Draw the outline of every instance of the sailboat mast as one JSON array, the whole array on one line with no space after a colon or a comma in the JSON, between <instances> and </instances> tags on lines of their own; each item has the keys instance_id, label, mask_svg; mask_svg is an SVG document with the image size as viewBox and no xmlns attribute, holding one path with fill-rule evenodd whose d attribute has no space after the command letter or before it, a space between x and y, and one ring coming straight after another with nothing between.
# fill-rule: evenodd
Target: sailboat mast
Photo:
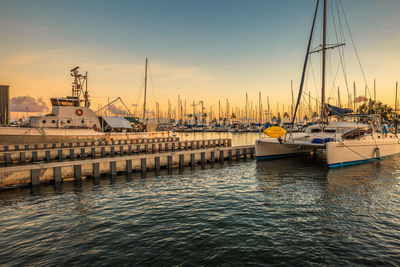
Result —
<instances>
[{"instance_id":1,"label":"sailboat mast","mask_svg":"<svg viewBox=\"0 0 400 267\"><path fill-rule=\"evenodd\" d=\"M397 88L398 82L396 82L396 93L394 99L394 118L397 118Z\"/></svg>"},{"instance_id":2,"label":"sailboat mast","mask_svg":"<svg viewBox=\"0 0 400 267\"><path fill-rule=\"evenodd\" d=\"M272 122L271 116L272 118L270 111L270 110L269 95L268 97L267 95L267 100L268 110L268 114L269 118L268 116L268 122Z\"/></svg>"},{"instance_id":3,"label":"sailboat mast","mask_svg":"<svg viewBox=\"0 0 400 267\"><path fill-rule=\"evenodd\" d=\"M146 58L145 65L145 74L144 91L144 96L143 113L143 123L145 123L146 115L146 105L147 89L147 72L148 58Z\"/></svg>"},{"instance_id":4,"label":"sailboat mast","mask_svg":"<svg viewBox=\"0 0 400 267\"><path fill-rule=\"evenodd\" d=\"M262 121L262 105L261 96L261 92L259 92L259 123L263 122Z\"/></svg>"},{"instance_id":5,"label":"sailboat mast","mask_svg":"<svg viewBox=\"0 0 400 267\"><path fill-rule=\"evenodd\" d=\"M324 0L323 13L323 34L322 53L322 83L321 102L321 118L323 123L325 120L325 114L324 110L325 102L325 94L326 72L325 74L326 68L326 44L327 18L327 0Z\"/></svg>"},{"instance_id":6,"label":"sailboat mast","mask_svg":"<svg viewBox=\"0 0 400 267\"><path fill-rule=\"evenodd\" d=\"M219 102L218 109L218 123L220 126L221 116L221 104L219 99L219 101L218 104Z\"/></svg>"},{"instance_id":7,"label":"sailboat mast","mask_svg":"<svg viewBox=\"0 0 400 267\"><path fill-rule=\"evenodd\" d=\"M293 86L293 80L291 80L291 115L293 121L294 119L294 101Z\"/></svg>"}]
</instances>

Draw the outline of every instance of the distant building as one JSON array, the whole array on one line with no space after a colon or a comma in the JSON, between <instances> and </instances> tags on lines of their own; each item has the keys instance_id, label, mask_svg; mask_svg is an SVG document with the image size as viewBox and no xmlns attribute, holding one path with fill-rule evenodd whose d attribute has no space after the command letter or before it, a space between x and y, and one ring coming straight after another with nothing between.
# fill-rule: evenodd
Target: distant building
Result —
<instances>
[{"instance_id":1,"label":"distant building","mask_svg":"<svg viewBox=\"0 0 400 267\"><path fill-rule=\"evenodd\" d=\"M9 124L10 118L10 110L9 103L10 99L9 94L9 86L7 85L0 85L0 124L3 125Z\"/></svg>"}]
</instances>

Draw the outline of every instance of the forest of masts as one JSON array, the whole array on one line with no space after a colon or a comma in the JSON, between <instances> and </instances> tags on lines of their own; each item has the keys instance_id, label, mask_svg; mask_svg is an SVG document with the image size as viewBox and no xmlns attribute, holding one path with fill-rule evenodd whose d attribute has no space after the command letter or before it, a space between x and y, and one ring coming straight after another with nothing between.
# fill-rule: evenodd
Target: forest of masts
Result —
<instances>
[{"instance_id":1,"label":"forest of masts","mask_svg":"<svg viewBox=\"0 0 400 267\"><path fill-rule=\"evenodd\" d=\"M235 123L247 125L252 124L279 123L292 122L297 96L295 98L292 88L291 93L290 104L271 103L268 95L264 100L260 91L257 102L250 101L247 93L246 93L244 106L240 107L231 106L228 98L218 101L218 105L208 105L203 101L187 100L178 95L176 104L172 104L172 100L168 99L167 108L163 110L158 102L153 103L154 108L146 109L146 122L161 123L170 123L192 125L227 125ZM295 121L298 123L303 123L318 120L321 108L320 102L318 98L312 96L310 92L305 92L302 96L298 109ZM369 93L366 86L364 94L357 97L356 86L354 82L353 87L353 94L346 94L344 101L341 97L339 88L337 88L337 94L336 98L330 97L325 101L329 104L342 108L350 108L356 111L359 106L370 100L376 101L376 90L374 85L373 97L369 98L365 97ZM126 116L130 115L139 118L143 118L143 108L139 105L133 105L134 109L128 113L121 107L114 107L114 110L108 109L104 110L102 115L122 115ZM396 85L396 99L397 97L397 83Z\"/></svg>"}]
</instances>

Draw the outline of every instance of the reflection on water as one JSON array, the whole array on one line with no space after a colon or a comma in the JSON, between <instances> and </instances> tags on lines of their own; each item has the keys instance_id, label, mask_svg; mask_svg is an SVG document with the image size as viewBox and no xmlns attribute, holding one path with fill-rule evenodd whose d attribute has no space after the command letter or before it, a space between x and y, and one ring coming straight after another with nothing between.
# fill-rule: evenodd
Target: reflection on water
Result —
<instances>
[{"instance_id":1,"label":"reflection on water","mask_svg":"<svg viewBox=\"0 0 400 267\"><path fill-rule=\"evenodd\" d=\"M308 265L312 264L333 265L400 265L400 205L399 156L362 165L338 169L328 169L321 155L259 162L251 161L217 164L212 169L209 164L204 171L198 166L195 170L185 169L181 175L177 169L171 174L162 170L158 176L150 171L144 179L139 172L128 177L104 178L56 185L42 186L34 191L24 189L2 192L0 196L0 264L9 265L224 265Z\"/></svg>"}]
</instances>

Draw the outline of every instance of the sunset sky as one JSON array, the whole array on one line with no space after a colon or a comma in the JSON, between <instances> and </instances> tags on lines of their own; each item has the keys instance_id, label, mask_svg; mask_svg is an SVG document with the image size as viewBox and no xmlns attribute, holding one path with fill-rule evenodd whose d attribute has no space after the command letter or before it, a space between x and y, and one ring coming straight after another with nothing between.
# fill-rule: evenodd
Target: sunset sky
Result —
<instances>
[{"instance_id":1,"label":"sunset sky","mask_svg":"<svg viewBox=\"0 0 400 267\"><path fill-rule=\"evenodd\" d=\"M129 104L141 104L142 100L138 98L143 82L145 57L149 58L150 65L149 92L149 102L154 104L154 97L165 109L168 97L175 106L179 94L190 102L203 100L206 105L216 105L219 99L224 101L227 97L233 106L244 106L246 91L255 105L258 100L258 91L262 92L264 105L269 95L272 107L276 107L276 102L288 104L290 99L290 82L292 78L297 93L306 47L316 0L254 0L250 1L220 0L216 1L198 0L84 1L0 0L0 64L0 84L10 84L12 97L23 96L41 97L47 103L49 97L60 97L70 94L70 68L80 65L82 71L89 71L89 89L95 105L106 102L106 96L111 98L120 96ZM373 94L373 78L377 80L377 98L389 104L394 105L395 85L400 75L400 0L342 0L351 30L370 89ZM345 52L348 83L356 82L358 95L364 95L364 82L345 23L342 21L346 44ZM338 51L329 50L330 63L328 73L327 96L335 98L337 94L332 88L339 86L344 100L347 92L341 70L335 79L338 66ZM320 89L319 54L313 54L312 59L315 81L310 69L306 91L317 97ZM336 43L331 12L328 16L329 29L328 43ZM319 20L313 44L314 48L320 43L321 29ZM329 2L329 8L336 5L336 1Z\"/></svg>"}]
</instances>

